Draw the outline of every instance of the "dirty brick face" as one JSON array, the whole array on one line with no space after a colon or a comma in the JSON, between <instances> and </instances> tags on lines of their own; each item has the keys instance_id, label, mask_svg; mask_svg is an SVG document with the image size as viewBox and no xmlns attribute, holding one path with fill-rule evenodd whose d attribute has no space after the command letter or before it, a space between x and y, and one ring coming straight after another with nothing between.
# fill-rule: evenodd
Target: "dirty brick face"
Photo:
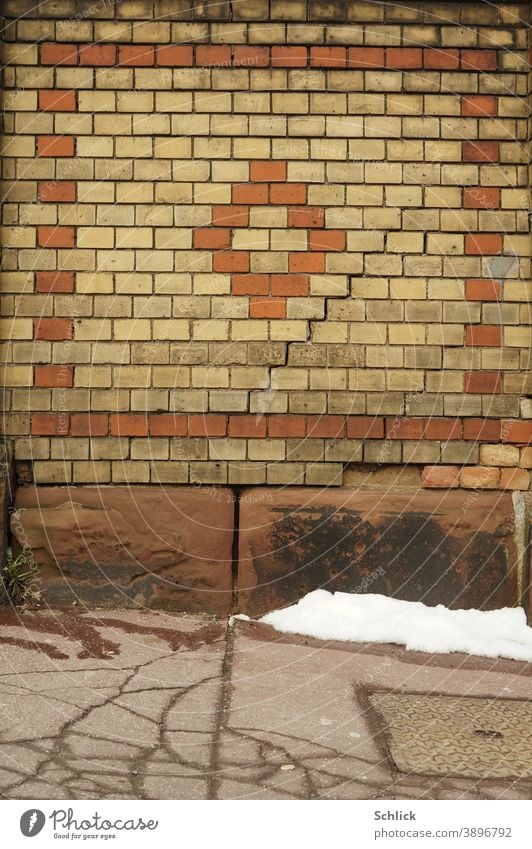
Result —
<instances>
[{"instance_id":1,"label":"dirty brick face","mask_svg":"<svg viewBox=\"0 0 532 849\"><path fill-rule=\"evenodd\" d=\"M416 465L424 487L528 490L532 465L529 374L530 312L528 5L519 3L390 3L265 0L207 3L154 0L114 3L44 2L36 19L32 2L5 0L2 313L1 327L6 388L5 421L22 477L44 483L343 484L347 464Z\"/></svg>"}]
</instances>

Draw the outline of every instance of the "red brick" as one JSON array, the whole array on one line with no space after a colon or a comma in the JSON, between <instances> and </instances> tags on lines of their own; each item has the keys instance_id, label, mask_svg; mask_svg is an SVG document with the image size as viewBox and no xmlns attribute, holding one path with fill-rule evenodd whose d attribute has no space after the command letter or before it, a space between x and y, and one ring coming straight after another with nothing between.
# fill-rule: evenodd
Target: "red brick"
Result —
<instances>
[{"instance_id":1,"label":"red brick","mask_svg":"<svg viewBox=\"0 0 532 849\"><path fill-rule=\"evenodd\" d=\"M38 226L38 245L42 247L54 248L75 247L75 230L73 227L61 226Z\"/></svg>"},{"instance_id":2,"label":"red brick","mask_svg":"<svg viewBox=\"0 0 532 849\"><path fill-rule=\"evenodd\" d=\"M502 334L501 327L497 325L468 325L466 328L466 346L495 347L501 346L502 342Z\"/></svg>"},{"instance_id":3,"label":"red brick","mask_svg":"<svg viewBox=\"0 0 532 849\"><path fill-rule=\"evenodd\" d=\"M148 436L148 424L146 415L142 413L119 413L110 415L110 432L112 436Z\"/></svg>"},{"instance_id":4,"label":"red brick","mask_svg":"<svg viewBox=\"0 0 532 849\"><path fill-rule=\"evenodd\" d=\"M59 341L71 339L73 335L73 323L71 319L65 318L42 318L34 320L34 338L52 341Z\"/></svg>"},{"instance_id":5,"label":"red brick","mask_svg":"<svg viewBox=\"0 0 532 849\"><path fill-rule=\"evenodd\" d=\"M133 44L135 45L119 45L119 57L118 64L122 66L149 67L154 65L155 57L154 47L151 45Z\"/></svg>"},{"instance_id":6,"label":"red brick","mask_svg":"<svg viewBox=\"0 0 532 849\"><path fill-rule=\"evenodd\" d=\"M528 421L503 421L501 432L503 442L516 444L527 445L532 441L532 422Z\"/></svg>"},{"instance_id":7,"label":"red brick","mask_svg":"<svg viewBox=\"0 0 532 849\"><path fill-rule=\"evenodd\" d=\"M461 487L472 489L494 489L498 488L500 477L500 469L482 466L471 466L467 467L463 467L460 474Z\"/></svg>"},{"instance_id":8,"label":"red brick","mask_svg":"<svg viewBox=\"0 0 532 849\"><path fill-rule=\"evenodd\" d=\"M310 52L310 63L311 67L316 67L339 68L345 67L346 63L346 49L343 47L311 47Z\"/></svg>"},{"instance_id":9,"label":"red brick","mask_svg":"<svg viewBox=\"0 0 532 849\"><path fill-rule=\"evenodd\" d=\"M289 296L304 297L309 295L309 283L308 276L304 275L288 274L273 274L271 277L271 291L273 296L278 296L291 297Z\"/></svg>"},{"instance_id":10,"label":"red brick","mask_svg":"<svg viewBox=\"0 0 532 849\"><path fill-rule=\"evenodd\" d=\"M85 66L113 66L116 62L116 45L112 44L86 44L80 46L79 54L80 60L80 65Z\"/></svg>"},{"instance_id":11,"label":"red brick","mask_svg":"<svg viewBox=\"0 0 532 849\"><path fill-rule=\"evenodd\" d=\"M288 210L288 227L297 227L310 228L308 227L320 228L324 228L325 218L323 208L317 207L307 207L303 209L297 208Z\"/></svg>"},{"instance_id":12,"label":"red brick","mask_svg":"<svg viewBox=\"0 0 532 849\"><path fill-rule=\"evenodd\" d=\"M108 418L107 414L95 414L79 413L71 415L71 421L70 434L73 436L106 436L108 433Z\"/></svg>"},{"instance_id":13,"label":"red brick","mask_svg":"<svg viewBox=\"0 0 532 849\"><path fill-rule=\"evenodd\" d=\"M194 437L210 437L225 436L227 429L227 419L225 415L208 414L188 415L188 428L189 436Z\"/></svg>"},{"instance_id":14,"label":"red brick","mask_svg":"<svg viewBox=\"0 0 532 849\"><path fill-rule=\"evenodd\" d=\"M43 90L39 92L39 109L42 111L76 111L76 95L74 91L70 90Z\"/></svg>"},{"instance_id":15,"label":"red brick","mask_svg":"<svg viewBox=\"0 0 532 849\"><path fill-rule=\"evenodd\" d=\"M392 439L413 440L422 439L425 427L425 419L393 418L386 418L386 438Z\"/></svg>"},{"instance_id":16,"label":"red brick","mask_svg":"<svg viewBox=\"0 0 532 849\"><path fill-rule=\"evenodd\" d=\"M35 367L35 378L34 382L36 387L65 387L69 388L73 386L73 367L62 365L40 365Z\"/></svg>"},{"instance_id":17,"label":"red brick","mask_svg":"<svg viewBox=\"0 0 532 849\"><path fill-rule=\"evenodd\" d=\"M462 438L462 420L458 418L453 419L441 418L443 419L433 418L426 421L423 437L426 439L433 440L458 440Z\"/></svg>"},{"instance_id":18,"label":"red brick","mask_svg":"<svg viewBox=\"0 0 532 849\"><path fill-rule=\"evenodd\" d=\"M459 468L456 466L425 466L422 471L421 482L423 488L431 488L442 489L457 488L459 485Z\"/></svg>"},{"instance_id":19,"label":"red brick","mask_svg":"<svg viewBox=\"0 0 532 849\"><path fill-rule=\"evenodd\" d=\"M325 415L320 416L307 416L307 436L314 438L341 438L345 436L346 430L346 420L344 416Z\"/></svg>"},{"instance_id":20,"label":"red brick","mask_svg":"<svg viewBox=\"0 0 532 849\"><path fill-rule=\"evenodd\" d=\"M261 438L266 436L266 429L267 423L266 418L252 415L231 415L229 418L229 436L244 438Z\"/></svg>"},{"instance_id":21,"label":"red brick","mask_svg":"<svg viewBox=\"0 0 532 849\"><path fill-rule=\"evenodd\" d=\"M254 182L263 182L286 181L287 177L287 166L285 161L262 161L256 160L251 162L250 167L250 179Z\"/></svg>"},{"instance_id":22,"label":"red brick","mask_svg":"<svg viewBox=\"0 0 532 849\"><path fill-rule=\"evenodd\" d=\"M305 416L301 415L270 415L269 420L268 434L270 437L287 438L304 437L306 432L306 423Z\"/></svg>"},{"instance_id":23,"label":"red brick","mask_svg":"<svg viewBox=\"0 0 532 849\"><path fill-rule=\"evenodd\" d=\"M315 253L295 252L289 254L289 272L318 273L323 273L325 270L325 253Z\"/></svg>"},{"instance_id":24,"label":"red brick","mask_svg":"<svg viewBox=\"0 0 532 849\"><path fill-rule=\"evenodd\" d=\"M249 207L243 206L220 205L213 207L212 216L212 222L214 226L229 227L245 227L249 226Z\"/></svg>"},{"instance_id":25,"label":"red brick","mask_svg":"<svg viewBox=\"0 0 532 849\"><path fill-rule=\"evenodd\" d=\"M501 286L499 281L485 279L467 279L465 282L466 300L471 301L499 301L501 298Z\"/></svg>"},{"instance_id":26,"label":"red brick","mask_svg":"<svg viewBox=\"0 0 532 849\"><path fill-rule=\"evenodd\" d=\"M473 371L464 373L464 392L472 394L500 394L502 391L502 378L500 372L494 371Z\"/></svg>"},{"instance_id":27,"label":"red brick","mask_svg":"<svg viewBox=\"0 0 532 849\"><path fill-rule=\"evenodd\" d=\"M350 47L348 53L348 63L351 68L383 68L385 63L384 54L384 49L380 47Z\"/></svg>"},{"instance_id":28,"label":"red brick","mask_svg":"<svg viewBox=\"0 0 532 849\"><path fill-rule=\"evenodd\" d=\"M311 230L309 233L309 249L312 251L341 251L345 250L346 240L346 236L345 231L339 230Z\"/></svg>"},{"instance_id":29,"label":"red brick","mask_svg":"<svg viewBox=\"0 0 532 849\"><path fill-rule=\"evenodd\" d=\"M401 47L395 48L386 48L386 67L398 69L417 69L423 67L423 51L419 48Z\"/></svg>"},{"instance_id":30,"label":"red brick","mask_svg":"<svg viewBox=\"0 0 532 849\"><path fill-rule=\"evenodd\" d=\"M497 55L495 50L483 50L465 49L461 51L461 68L464 70L492 71L497 70Z\"/></svg>"},{"instance_id":31,"label":"red brick","mask_svg":"<svg viewBox=\"0 0 532 849\"><path fill-rule=\"evenodd\" d=\"M213 228L206 228L204 229L196 229L194 232L194 247L198 249L222 249L230 247L231 239L231 232L229 229Z\"/></svg>"},{"instance_id":32,"label":"red brick","mask_svg":"<svg viewBox=\"0 0 532 849\"><path fill-rule=\"evenodd\" d=\"M528 490L530 486L530 473L524 469L520 468L501 468L501 474L500 485L501 489L510 490Z\"/></svg>"},{"instance_id":33,"label":"red brick","mask_svg":"<svg viewBox=\"0 0 532 849\"><path fill-rule=\"evenodd\" d=\"M187 67L193 65L193 47L190 45L164 45L157 48L157 64L162 67Z\"/></svg>"},{"instance_id":34,"label":"red brick","mask_svg":"<svg viewBox=\"0 0 532 849\"><path fill-rule=\"evenodd\" d=\"M51 43L43 43L41 46L41 64L46 65L77 65L78 53L76 44L60 44L53 42Z\"/></svg>"},{"instance_id":35,"label":"red brick","mask_svg":"<svg viewBox=\"0 0 532 849\"><path fill-rule=\"evenodd\" d=\"M232 186L232 200L234 204L268 205L268 187L266 184L262 185L248 184L237 184Z\"/></svg>"},{"instance_id":36,"label":"red brick","mask_svg":"<svg viewBox=\"0 0 532 849\"><path fill-rule=\"evenodd\" d=\"M493 95L468 95L462 97L461 108L461 114L464 116L481 117L492 116L497 116L497 98Z\"/></svg>"},{"instance_id":37,"label":"red brick","mask_svg":"<svg viewBox=\"0 0 532 849\"><path fill-rule=\"evenodd\" d=\"M466 255L495 255L502 253L502 235L491 233L471 233L466 235L465 242L465 251Z\"/></svg>"},{"instance_id":38,"label":"red brick","mask_svg":"<svg viewBox=\"0 0 532 849\"><path fill-rule=\"evenodd\" d=\"M449 70L453 70L458 68L459 64L459 51L455 48L440 49L424 48L423 65L424 69Z\"/></svg>"},{"instance_id":39,"label":"red brick","mask_svg":"<svg viewBox=\"0 0 532 849\"><path fill-rule=\"evenodd\" d=\"M249 272L249 252L239 250L237 251L224 251L216 253L213 258L213 270L216 272Z\"/></svg>"},{"instance_id":40,"label":"red brick","mask_svg":"<svg viewBox=\"0 0 532 849\"><path fill-rule=\"evenodd\" d=\"M282 298L263 298L259 297L250 299L249 310L249 314L250 318L259 319L281 319L286 318L286 300Z\"/></svg>"},{"instance_id":41,"label":"red brick","mask_svg":"<svg viewBox=\"0 0 532 849\"><path fill-rule=\"evenodd\" d=\"M500 440L501 436L501 425L500 420L492 419L465 418L463 423L464 439L467 440L491 442L496 442Z\"/></svg>"},{"instance_id":42,"label":"red brick","mask_svg":"<svg viewBox=\"0 0 532 849\"><path fill-rule=\"evenodd\" d=\"M359 416L347 416L347 438L365 438L380 439L384 437L384 419L381 417Z\"/></svg>"},{"instance_id":43,"label":"red brick","mask_svg":"<svg viewBox=\"0 0 532 849\"><path fill-rule=\"evenodd\" d=\"M270 62L269 53L269 48L256 46L234 45L233 64L236 67L268 67Z\"/></svg>"},{"instance_id":44,"label":"red brick","mask_svg":"<svg viewBox=\"0 0 532 849\"><path fill-rule=\"evenodd\" d=\"M71 136L42 135L37 137L37 153L38 157L72 157L74 154L74 138Z\"/></svg>"},{"instance_id":45,"label":"red brick","mask_svg":"<svg viewBox=\"0 0 532 849\"><path fill-rule=\"evenodd\" d=\"M163 414L154 414L149 416L149 427L150 435L155 437L160 436L185 436L187 433L187 417L183 415Z\"/></svg>"},{"instance_id":46,"label":"red brick","mask_svg":"<svg viewBox=\"0 0 532 849\"><path fill-rule=\"evenodd\" d=\"M34 413L31 417L31 434L38 436L55 435L63 433L68 433L68 415L63 413Z\"/></svg>"},{"instance_id":47,"label":"red brick","mask_svg":"<svg viewBox=\"0 0 532 849\"><path fill-rule=\"evenodd\" d=\"M272 46L272 67L306 67L307 63L307 48L303 46L291 46L287 47L277 46Z\"/></svg>"},{"instance_id":48,"label":"red brick","mask_svg":"<svg viewBox=\"0 0 532 849\"><path fill-rule=\"evenodd\" d=\"M474 187L464 187L463 192L463 202L464 208L471 209L496 209L500 207L500 189L496 188L489 188L476 186Z\"/></svg>"},{"instance_id":49,"label":"red brick","mask_svg":"<svg viewBox=\"0 0 532 849\"><path fill-rule=\"evenodd\" d=\"M463 160L467 162L498 162L500 157L499 148L499 143L492 141L468 141L462 143L462 152Z\"/></svg>"},{"instance_id":50,"label":"red brick","mask_svg":"<svg viewBox=\"0 0 532 849\"><path fill-rule=\"evenodd\" d=\"M66 271L67 272L55 271L41 271L36 273L36 292L45 293L51 292L56 293L69 293L74 291L74 272Z\"/></svg>"},{"instance_id":51,"label":"red brick","mask_svg":"<svg viewBox=\"0 0 532 849\"><path fill-rule=\"evenodd\" d=\"M232 278L232 294L239 295L267 295L269 292L269 274L253 274L241 275L235 274Z\"/></svg>"},{"instance_id":52,"label":"red brick","mask_svg":"<svg viewBox=\"0 0 532 849\"><path fill-rule=\"evenodd\" d=\"M38 190L39 200L42 202L51 202L58 203L63 202L67 203L76 201L76 196L77 186L76 182L70 181L45 181L39 183Z\"/></svg>"},{"instance_id":53,"label":"red brick","mask_svg":"<svg viewBox=\"0 0 532 849\"><path fill-rule=\"evenodd\" d=\"M196 45L196 65L201 66L222 66L229 67L231 64L231 47L226 45Z\"/></svg>"},{"instance_id":54,"label":"red brick","mask_svg":"<svg viewBox=\"0 0 532 849\"><path fill-rule=\"evenodd\" d=\"M270 187L270 203L275 204L289 205L296 204L306 204L307 198L307 186L303 184L289 183L287 184L272 184Z\"/></svg>"}]
</instances>

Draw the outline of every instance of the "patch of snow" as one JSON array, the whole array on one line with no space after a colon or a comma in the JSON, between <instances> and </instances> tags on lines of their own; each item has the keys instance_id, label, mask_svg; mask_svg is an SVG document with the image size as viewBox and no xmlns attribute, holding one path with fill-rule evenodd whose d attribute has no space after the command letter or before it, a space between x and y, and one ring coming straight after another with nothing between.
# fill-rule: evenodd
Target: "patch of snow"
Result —
<instances>
[{"instance_id":1,"label":"patch of snow","mask_svg":"<svg viewBox=\"0 0 532 849\"><path fill-rule=\"evenodd\" d=\"M228 620L228 624L231 628L235 621L251 621L250 617L245 614L238 614L234 615L231 615Z\"/></svg>"},{"instance_id":2,"label":"patch of snow","mask_svg":"<svg viewBox=\"0 0 532 849\"><path fill-rule=\"evenodd\" d=\"M472 609L451 610L442 605L431 607L419 602L410 602L375 594L352 594L317 590L308 594L295 605L266 615L258 621L271 625L280 632L299 634L319 639L371 643L391 643L403 645L409 650L440 654L454 652L493 658L499 657L532 662L532 628L528 627L524 610L520 607L486 611Z\"/></svg>"}]
</instances>

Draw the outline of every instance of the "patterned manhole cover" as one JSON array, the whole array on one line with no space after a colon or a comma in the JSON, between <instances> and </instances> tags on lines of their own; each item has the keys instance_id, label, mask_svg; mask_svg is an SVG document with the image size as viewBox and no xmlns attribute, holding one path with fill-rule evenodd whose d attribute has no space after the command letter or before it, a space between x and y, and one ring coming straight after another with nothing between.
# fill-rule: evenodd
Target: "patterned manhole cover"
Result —
<instances>
[{"instance_id":1,"label":"patterned manhole cover","mask_svg":"<svg viewBox=\"0 0 532 849\"><path fill-rule=\"evenodd\" d=\"M532 701L482 698L468 698L383 692L374 692L369 698L372 706L381 717L388 749L399 772L490 778L532 778Z\"/></svg>"}]
</instances>

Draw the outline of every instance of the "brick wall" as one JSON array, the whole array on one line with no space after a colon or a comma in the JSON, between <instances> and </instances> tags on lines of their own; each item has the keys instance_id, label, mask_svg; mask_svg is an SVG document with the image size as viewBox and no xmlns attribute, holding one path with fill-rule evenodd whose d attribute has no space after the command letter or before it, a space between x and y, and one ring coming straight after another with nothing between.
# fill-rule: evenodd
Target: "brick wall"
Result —
<instances>
[{"instance_id":1,"label":"brick wall","mask_svg":"<svg viewBox=\"0 0 532 849\"><path fill-rule=\"evenodd\" d=\"M288 2L281 0L218 2L71 0L4 0L3 316L1 322L5 368L5 433L13 438L20 477L40 483L117 483L342 484L350 464L415 466L425 487L528 489L532 464L530 383L529 88L527 4L465 3Z\"/></svg>"}]
</instances>

